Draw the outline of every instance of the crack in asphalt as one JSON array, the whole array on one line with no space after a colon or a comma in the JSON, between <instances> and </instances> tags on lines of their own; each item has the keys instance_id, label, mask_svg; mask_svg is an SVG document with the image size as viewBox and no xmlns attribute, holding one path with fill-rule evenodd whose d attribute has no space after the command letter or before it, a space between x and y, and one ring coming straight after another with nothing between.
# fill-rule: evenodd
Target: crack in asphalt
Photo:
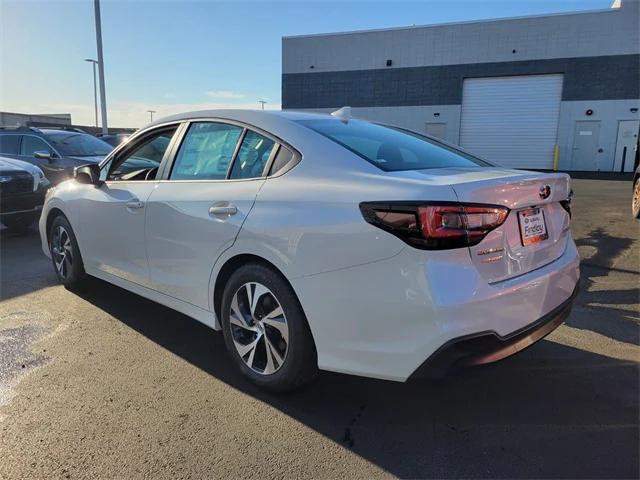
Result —
<instances>
[{"instance_id":1,"label":"crack in asphalt","mask_svg":"<svg viewBox=\"0 0 640 480\"><path fill-rule=\"evenodd\" d=\"M345 430L343 437L342 442L345 445L349 448L352 448L355 444L355 440L353 436L353 428L361 417L366 407L363 403L359 408L357 412L353 415Z\"/></svg>"}]
</instances>

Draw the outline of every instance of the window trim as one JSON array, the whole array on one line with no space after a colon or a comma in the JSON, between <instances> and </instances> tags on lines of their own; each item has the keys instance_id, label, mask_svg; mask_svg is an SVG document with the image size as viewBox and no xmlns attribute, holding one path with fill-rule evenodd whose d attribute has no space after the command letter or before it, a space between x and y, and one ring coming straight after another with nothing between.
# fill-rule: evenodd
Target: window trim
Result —
<instances>
[{"instance_id":1,"label":"window trim","mask_svg":"<svg viewBox=\"0 0 640 480\"><path fill-rule=\"evenodd\" d=\"M196 182L200 183L207 182L233 182L261 180L267 178L277 178L287 173L303 160L303 154L288 142L277 136L265 130L246 122L226 118L206 116L172 120L159 124L152 125L145 129L136 131L123 143L114 148L99 164L101 170L111 162L113 158L151 132L161 128L177 125L178 127L171 144L165 153L166 157L160 167L155 182ZM231 124L252 130L273 140L277 145L287 147L293 154L293 159L287 168L274 174L268 174L275 159L275 154L268 160L263 177L257 177L246 179L226 179L172 180L168 178L178 151L189 125L196 122L211 122ZM122 183L127 181L118 181Z\"/></svg>"}]
</instances>

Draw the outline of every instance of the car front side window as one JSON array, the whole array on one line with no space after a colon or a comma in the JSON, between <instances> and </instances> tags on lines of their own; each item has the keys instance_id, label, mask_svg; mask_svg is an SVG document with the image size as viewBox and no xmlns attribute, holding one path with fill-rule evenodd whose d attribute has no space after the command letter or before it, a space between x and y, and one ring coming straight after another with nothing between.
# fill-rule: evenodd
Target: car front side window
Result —
<instances>
[{"instance_id":1,"label":"car front side window","mask_svg":"<svg viewBox=\"0 0 640 480\"><path fill-rule=\"evenodd\" d=\"M170 180L217 180L226 178L228 168L243 130L243 128L235 125L212 122L198 122L190 125L176 157L170 176Z\"/></svg>"},{"instance_id":2,"label":"car front side window","mask_svg":"<svg viewBox=\"0 0 640 480\"><path fill-rule=\"evenodd\" d=\"M155 180L159 167L166 152L178 127L172 127L155 133L137 142L109 165L109 173L106 179L111 181L136 180Z\"/></svg>"}]
</instances>

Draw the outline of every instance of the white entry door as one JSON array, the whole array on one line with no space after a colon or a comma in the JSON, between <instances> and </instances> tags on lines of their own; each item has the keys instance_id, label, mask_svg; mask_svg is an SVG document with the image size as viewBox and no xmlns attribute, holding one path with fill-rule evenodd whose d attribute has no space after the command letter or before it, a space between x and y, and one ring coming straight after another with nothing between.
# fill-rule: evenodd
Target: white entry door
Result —
<instances>
[{"instance_id":1,"label":"white entry door","mask_svg":"<svg viewBox=\"0 0 640 480\"><path fill-rule=\"evenodd\" d=\"M640 121L636 120L620 121L619 123L615 157L613 170L616 172L630 172L634 171L634 166L636 155L636 151L638 147L638 134L640 126Z\"/></svg>"},{"instance_id":2,"label":"white entry door","mask_svg":"<svg viewBox=\"0 0 640 480\"><path fill-rule=\"evenodd\" d=\"M600 163L598 158L600 126L600 120L594 121L576 121L575 125L571 164L571 169L579 171L599 171L603 169ZM609 170L607 165L604 169Z\"/></svg>"}]
</instances>

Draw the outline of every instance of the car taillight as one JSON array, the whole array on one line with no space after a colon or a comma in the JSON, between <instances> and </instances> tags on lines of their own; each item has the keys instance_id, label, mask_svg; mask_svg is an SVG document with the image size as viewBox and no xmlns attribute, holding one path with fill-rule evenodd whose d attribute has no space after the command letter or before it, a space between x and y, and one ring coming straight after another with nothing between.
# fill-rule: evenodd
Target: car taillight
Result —
<instances>
[{"instance_id":1,"label":"car taillight","mask_svg":"<svg viewBox=\"0 0 640 480\"><path fill-rule=\"evenodd\" d=\"M509 209L501 206L443 203L418 204L365 202L360 204L361 211L366 221L395 235L414 247L425 249L450 249L470 246L478 244L489 232L502 224L508 216Z\"/></svg>"},{"instance_id":2,"label":"car taillight","mask_svg":"<svg viewBox=\"0 0 640 480\"><path fill-rule=\"evenodd\" d=\"M560 202L561 206L563 207L568 214L570 219L571 219L572 215L571 204L572 198L574 194L573 190L570 190L569 194L567 198L568 199L562 200Z\"/></svg>"}]
</instances>

